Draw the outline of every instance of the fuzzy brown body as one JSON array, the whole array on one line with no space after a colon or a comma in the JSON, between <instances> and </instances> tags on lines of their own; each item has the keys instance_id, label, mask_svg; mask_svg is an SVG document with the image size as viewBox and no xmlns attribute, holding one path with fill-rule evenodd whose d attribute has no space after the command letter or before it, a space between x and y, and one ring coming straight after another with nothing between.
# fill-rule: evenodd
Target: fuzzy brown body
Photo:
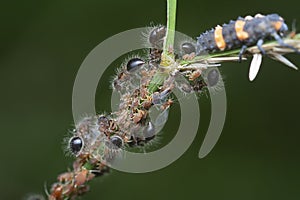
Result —
<instances>
[{"instance_id":1,"label":"fuzzy brown body","mask_svg":"<svg viewBox=\"0 0 300 200\"><path fill-rule=\"evenodd\" d=\"M231 21L227 24L223 24L222 26L218 26L211 30L207 31L200 35L197 39L197 54L209 53L214 52L228 50L237 49L245 46L245 47L257 44L257 46L260 39L262 43L265 39L267 40L273 37L276 37L275 34L280 35L284 34L287 30L287 26L282 18L277 14L272 14L264 16L259 14L257 14L254 18L249 16L243 18L239 17L236 21Z\"/></svg>"}]
</instances>

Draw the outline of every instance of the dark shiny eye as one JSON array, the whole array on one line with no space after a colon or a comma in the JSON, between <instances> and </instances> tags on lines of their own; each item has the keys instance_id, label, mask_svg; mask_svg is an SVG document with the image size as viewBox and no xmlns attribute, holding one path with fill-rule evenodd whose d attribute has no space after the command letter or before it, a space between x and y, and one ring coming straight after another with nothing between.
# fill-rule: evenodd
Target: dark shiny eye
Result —
<instances>
[{"instance_id":1,"label":"dark shiny eye","mask_svg":"<svg viewBox=\"0 0 300 200\"><path fill-rule=\"evenodd\" d=\"M188 54L192 54L190 53L196 52L195 46L191 43L187 42L186 42L182 44L181 47L181 48L183 55Z\"/></svg>"},{"instance_id":2,"label":"dark shiny eye","mask_svg":"<svg viewBox=\"0 0 300 200\"><path fill-rule=\"evenodd\" d=\"M134 58L130 60L129 60L127 64L127 71L131 72L134 71L140 67L144 64L146 63L141 59L139 58Z\"/></svg>"},{"instance_id":3,"label":"dark shiny eye","mask_svg":"<svg viewBox=\"0 0 300 200\"><path fill-rule=\"evenodd\" d=\"M110 137L110 142L111 140L112 144L114 144L115 147L120 148L123 146L123 139L121 137L117 136L114 136Z\"/></svg>"},{"instance_id":4,"label":"dark shiny eye","mask_svg":"<svg viewBox=\"0 0 300 200\"><path fill-rule=\"evenodd\" d=\"M214 69L213 69L209 71L207 75L207 81L209 86L214 86L218 83L219 79L219 74L218 70Z\"/></svg>"},{"instance_id":5,"label":"dark shiny eye","mask_svg":"<svg viewBox=\"0 0 300 200\"><path fill-rule=\"evenodd\" d=\"M160 26L155 28L150 32L149 37L149 41L152 46L158 48L162 48L164 40L164 38L166 34L166 28L164 26Z\"/></svg>"},{"instance_id":6,"label":"dark shiny eye","mask_svg":"<svg viewBox=\"0 0 300 200\"><path fill-rule=\"evenodd\" d=\"M83 142L82 138L76 136L76 137L71 138L69 142L69 147L71 151L73 154L77 154L81 150L83 146Z\"/></svg>"}]
</instances>

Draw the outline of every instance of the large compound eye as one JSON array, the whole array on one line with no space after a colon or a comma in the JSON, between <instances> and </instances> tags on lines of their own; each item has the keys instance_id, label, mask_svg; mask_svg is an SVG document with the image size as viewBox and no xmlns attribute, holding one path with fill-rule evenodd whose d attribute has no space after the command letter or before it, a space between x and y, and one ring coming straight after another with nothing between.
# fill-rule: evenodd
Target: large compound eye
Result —
<instances>
[{"instance_id":1,"label":"large compound eye","mask_svg":"<svg viewBox=\"0 0 300 200\"><path fill-rule=\"evenodd\" d=\"M145 64L145 61L141 60L143 59L138 58L134 58L130 60L129 60L127 64L127 71L130 72L134 71L140 67Z\"/></svg>"},{"instance_id":2,"label":"large compound eye","mask_svg":"<svg viewBox=\"0 0 300 200\"><path fill-rule=\"evenodd\" d=\"M121 148L123 145L123 139L121 137L117 136L114 136L110 137L110 140L115 147L117 148Z\"/></svg>"},{"instance_id":3,"label":"large compound eye","mask_svg":"<svg viewBox=\"0 0 300 200\"><path fill-rule=\"evenodd\" d=\"M73 154L77 154L81 150L83 146L83 142L82 138L81 138L77 136L72 138L71 138L69 142L69 147L71 151Z\"/></svg>"}]
</instances>

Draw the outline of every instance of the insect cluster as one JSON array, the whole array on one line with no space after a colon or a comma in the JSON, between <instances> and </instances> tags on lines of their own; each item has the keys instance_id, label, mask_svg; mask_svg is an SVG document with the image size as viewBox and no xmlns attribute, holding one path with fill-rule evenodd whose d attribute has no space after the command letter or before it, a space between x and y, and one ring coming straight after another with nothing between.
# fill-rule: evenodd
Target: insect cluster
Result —
<instances>
[{"instance_id":1,"label":"insect cluster","mask_svg":"<svg viewBox=\"0 0 300 200\"><path fill-rule=\"evenodd\" d=\"M58 176L58 182L52 185L48 199L64 199L66 196L74 198L88 191L87 182L97 176L105 174L109 171L108 165L112 163L118 157L122 156L122 152L129 147L143 147L155 138L158 132L168 117L169 109L174 100L171 94L173 89L177 87L184 93L196 92L200 93L207 87L214 87L218 85L220 75L218 70L214 69L201 68L181 69L174 68L164 69L160 66L163 43L165 38L166 30L165 26L158 26L151 29L148 34L147 40L151 46L147 51L146 58L137 57L133 57L122 64L112 82L113 90L120 94L120 102L118 111L107 114L86 117L76 124L71 137L68 141L68 150L77 157L73 165L73 171L64 173ZM186 42L181 44L181 52L177 56L181 59L189 59L195 56L195 46L191 43ZM151 120L150 113L153 107L161 111L156 120ZM164 80L159 84L155 81L155 77L159 71L164 72ZM176 77L180 75L185 76L185 81L176 81Z\"/></svg>"},{"instance_id":2,"label":"insect cluster","mask_svg":"<svg viewBox=\"0 0 300 200\"><path fill-rule=\"evenodd\" d=\"M285 43L280 36L286 33L287 27L282 18L276 14L263 16L259 14L253 18L249 17L239 19L201 34L197 41L179 41L179 52L174 52L174 48L169 50L175 54L168 66L162 65L163 55L163 47L167 31L164 26L152 27L147 35L146 39L151 48L147 50L145 57L136 56L132 57L122 64L112 82L112 89L120 94L120 103L117 111L110 113L86 117L76 124L71 137L67 140L69 152L76 157L73 167L73 171L66 172L58 176L57 182L52 185L48 198L52 200L69 198L73 199L89 190L87 182L96 177L109 172L109 165L113 163L116 158L122 157L124 150L130 147L144 147L156 138L158 132L167 120L169 109L175 100L171 93L176 87L184 94L196 92L200 94L207 89L217 89L222 88L221 77L216 67L220 62L241 60L246 48L250 45L256 44L258 49L251 50L247 49L248 53L258 55L266 53L276 59L288 65L290 64L277 53L278 49L283 52L287 49L298 52L297 48ZM240 53L232 57L205 57L208 53L228 50L241 48ZM265 39L269 39L274 37L278 43L275 51L273 46L268 49L262 46ZM153 108L158 109L160 113L154 121L150 116Z\"/></svg>"}]
</instances>

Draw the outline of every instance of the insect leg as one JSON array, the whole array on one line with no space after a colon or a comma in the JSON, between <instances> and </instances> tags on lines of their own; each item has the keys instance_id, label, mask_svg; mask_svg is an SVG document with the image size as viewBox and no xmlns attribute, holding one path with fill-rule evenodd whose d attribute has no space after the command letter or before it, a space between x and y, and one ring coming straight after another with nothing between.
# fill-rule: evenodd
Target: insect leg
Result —
<instances>
[{"instance_id":1,"label":"insect leg","mask_svg":"<svg viewBox=\"0 0 300 200\"><path fill-rule=\"evenodd\" d=\"M300 51L296 48L292 46L285 43L284 42L280 36L275 32L273 33L272 34L272 35L275 39L280 45L280 46L289 48L295 51L295 53L300 54Z\"/></svg>"},{"instance_id":2,"label":"insect leg","mask_svg":"<svg viewBox=\"0 0 300 200\"><path fill-rule=\"evenodd\" d=\"M243 45L239 53L239 62L243 61L242 60L242 56L245 52L247 48L247 46L245 45Z\"/></svg>"},{"instance_id":3,"label":"insect leg","mask_svg":"<svg viewBox=\"0 0 300 200\"><path fill-rule=\"evenodd\" d=\"M257 43L257 46L261 53L262 55L263 53L263 55L267 53L265 51L262 47L263 43L264 43L263 39L259 39Z\"/></svg>"}]
</instances>

